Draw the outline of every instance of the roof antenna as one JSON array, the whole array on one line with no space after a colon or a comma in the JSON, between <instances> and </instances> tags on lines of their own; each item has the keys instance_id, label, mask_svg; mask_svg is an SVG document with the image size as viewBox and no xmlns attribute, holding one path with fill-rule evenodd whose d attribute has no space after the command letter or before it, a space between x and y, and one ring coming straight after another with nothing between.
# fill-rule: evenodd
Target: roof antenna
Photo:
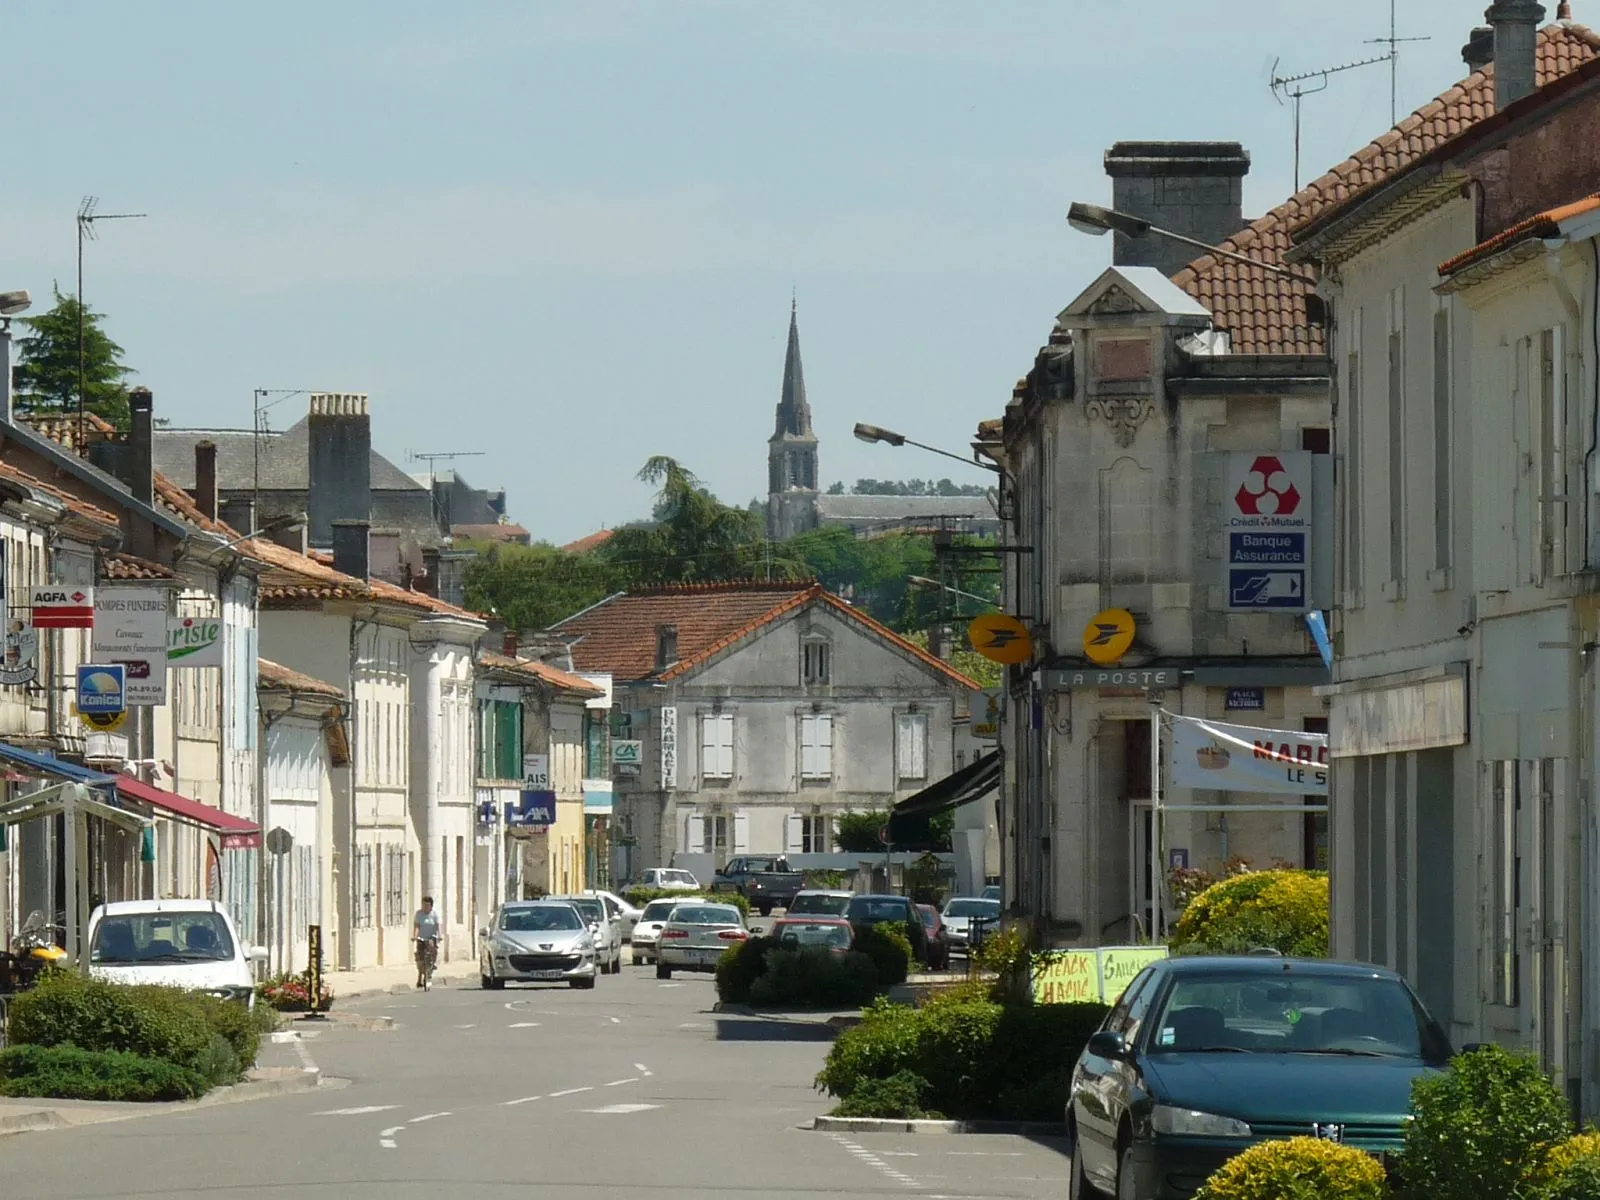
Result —
<instances>
[{"instance_id":1,"label":"roof antenna","mask_svg":"<svg viewBox=\"0 0 1600 1200\"><path fill-rule=\"evenodd\" d=\"M1269 87L1281 106L1285 98L1292 100L1294 132L1294 192L1298 193L1301 186L1301 101L1305 96L1317 94L1327 89L1332 75L1391 60L1389 56L1380 56L1328 68L1285 77L1277 74L1279 59L1274 61ZM1316 86L1306 86L1311 81L1317 81Z\"/></svg>"},{"instance_id":2,"label":"roof antenna","mask_svg":"<svg viewBox=\"0 0 1600 1200\"><path fill-rule=\"evenodd\" d=\"M1398 123L1398 78L1399 48L1401 44L1429 41L1432 37L1412 37L1402 38L1397 36L1397 0L1390 0L1390 26L1388 36L1374 39L1368 39L1366 44L1387 45L1389 49L1385 57L1390 64L1391 82L1391 128Z\"/></svg>"}]
</instances>

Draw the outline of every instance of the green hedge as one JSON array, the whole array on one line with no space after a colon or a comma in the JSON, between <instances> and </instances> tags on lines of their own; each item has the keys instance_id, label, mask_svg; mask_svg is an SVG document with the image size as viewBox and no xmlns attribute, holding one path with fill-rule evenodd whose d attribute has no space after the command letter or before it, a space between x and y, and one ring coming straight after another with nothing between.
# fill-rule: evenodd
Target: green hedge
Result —
<instances>
[{"instance_id":1,"label":"green hedge","mask_svg":"<svg viewBox=\"0 0 1600 1200\"><path fill-rule=\"evenodd\" d=\"M719 999L725 1003L748 1003L751 986L766 970L766 953L778 944L771 937L755 936L745 940L724 953L716 966L715 983Z\"/></svg>"},{"instance_id":2,"label":"green hedge","mask_svg":"<svg viewBox=\"0 0 1600 1200\"><path fill-rule=\"evenodd\" d=\"M0 1096L143 1102L191 1099L205 1093L210 1082L195 1071L168 1062L117 1051L87 1051L71 1045L45 1046L28 1044L12 1046L0 1052Z\"/></svg>"},{"instance_id":3,"label":"green hedge","mask_svg":"<svg viewBox=\"0 0 1600 1200\"><path fill-rule=\"evenodd\" d=\"M751 906L747 899L738 893L716 893L715 895L641 887L632 887L623 892L623 898L635 907L641 909L653 899L681 899L686 902L724 903L737 907L746 918L750 916Z\"/></svg>"},{"instance_id":4,"label":"green hedge","mask_svg":"<svg viewBox=\"0 0 1600 1200\"><path fill-rule=\"evenodd\" d=\"M873 963L879 984L885 988L906 981L912 957L911 941L901 929L885 924L856 926L852 951L866 956Z\"/></svg>"},{"instance_id":5,"label":"green hedge","mask_svg":"<svg viewBox=\"0 0 1600 1200\"><path fill-rule=\"evenodd\" d=\"M769 949L766 954L766 969L751 985L749 999L752 1006L838 1009L859 1007L872 1001L878 990L878 975L872 960L858 953L837 954L825 947L804 947L798 950L777 948Z\"/></svg>"},{"instance_id":6,"label":"green hedge","mask_svg":"<svg viewBox=\"0 0 1600 1200\"><path fill-rule=\"evenodd\" d=\"M1174 928L1171 942L1180 952L1196 950L1215 953L1245 953L1260 947L1270 947L1288 956L1325 957L1329 954L1329 886L1327 873L1286 869L1246 872L1225 879L1207 888L1191 901Z\"/></svg>"},{"instance_id":7,"label":"green hedge","mask_svg":"<svg viewBox=\"0 0 1600 1200\"><path fill-rule=\"evenodd\" d=\"M815 1082L820 1088L856 1109L864 1092L907 1071L928 1085L918 1098L923 1107L959 1119L1061 1120L1070 1085L1070 1073L1086 1041L1099 1026L1108 1009L1098 1004L1035 1006L998 1004L962 993L950 998L936 998L921 1009L879 1001L866 1010L861 1024L840 1034Z\"/></svg>"}]
</instances>

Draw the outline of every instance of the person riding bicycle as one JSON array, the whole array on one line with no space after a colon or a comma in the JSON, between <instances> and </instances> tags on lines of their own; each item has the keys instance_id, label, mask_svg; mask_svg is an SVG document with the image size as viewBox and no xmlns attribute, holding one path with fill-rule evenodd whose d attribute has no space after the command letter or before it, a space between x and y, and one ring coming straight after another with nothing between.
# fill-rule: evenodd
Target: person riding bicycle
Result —
<instances>
[{"instance_id":1,"label":"person riding bicycle","mask_svg":"<svg viewBox=\"0 0 1600 1200\"><path fill-rule=\"evenodd\" d=\"M414 916L413 933L416 945L416 960L418 969L417 988L425 988L436 958L441 935L441 925L439 916L434 910L432 896L424 896L421 909Z\"/></svg>"}]
</instances>

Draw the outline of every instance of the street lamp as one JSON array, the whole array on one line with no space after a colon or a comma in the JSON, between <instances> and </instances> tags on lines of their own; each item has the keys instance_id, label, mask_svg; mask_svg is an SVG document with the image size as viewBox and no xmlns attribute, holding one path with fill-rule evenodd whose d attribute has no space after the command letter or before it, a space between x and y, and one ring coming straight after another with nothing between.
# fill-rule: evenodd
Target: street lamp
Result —
<instances>
[{"instance_id":1,"label":"street lamp","mask_svg":"<svg viewBox=\"0 0 1600 1200\"><path fill-rule=\"evenodd\" d=\"M870 444L881 443L896 447L908 445L998 474L1004 474L997 464L987 463L975 458L971 458L913 440L900 433L877 426L858 422L852 431L857 439Z\"/></svg>"},{"instance_id":2,"label":"street lamp","mask_svg":"<svg viewBox=\"0 0 1600 1200\"><path fill-rule=\"evenodd\" d=\"M256 530L238 536L218 547L217 550L225 550L260 536L269 536L292 529L304 526L308 521L308 515L303 512L288 514L284 514L269 520Z\"/></svg>"},{"instance_id":3,"label":"street lamp","mask_svg":"<svg viewBox=\"0 0 1600 1200\"><path fill-rule=\"evenodd\" d=\"M990 598L952 587L932 578L913 575L908 577L908 583L914 586L936 588L957 596L968 598L991 607L995 607L994 601Z\"/></svg>"},{"instance_id":4,"label":"street lamp","mask_svg":"<svg viewBox=\"0 0 1600 1200\"><path fill-rule=\"evenodd\" d=\"M1155 226L1149 221L1131 214L1100 206L1075 202L1070 206L1067 218L1068 224L1077 231L1099 237L1113 231L1134 240L1152 234L1196 248L1219 257L1247 264L1268 272L1314 287L1318 281L1313 277L1242 254L1220 248L1189 236Z\"/></svg>"},{"instance_id":5,"label":"street lamp","mask_svg":"<svg viewBox=\"0 0 1600 1200\"><path fill-rule=\"evenodd\" d=\"M3 389L4 408L3 419L9 423L12 418L12 371L10 357L11 342L10 331L11 318L31 308L31 296L26 290L0 292L0 374L4 374L0 385Z\"/></svg>"}]
</instances>

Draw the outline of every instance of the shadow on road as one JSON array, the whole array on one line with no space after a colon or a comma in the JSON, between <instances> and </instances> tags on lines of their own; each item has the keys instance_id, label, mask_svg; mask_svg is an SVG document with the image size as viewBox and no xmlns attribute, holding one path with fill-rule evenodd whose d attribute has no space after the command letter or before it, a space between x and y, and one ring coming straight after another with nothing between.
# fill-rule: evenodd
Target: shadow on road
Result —
<instances>
[{"instance_id":1,"label":"shadow on road","mask_svg":"<svg viewBox=\"0 0 1600 1200\"><path fill-rule=\"evenodd\" d=\"M716 1036L718 1041L829 1042L835 1039L836 1031L826 1026L812 1022L775 1020L755 1018L736 1018L718 1017L716 1021Z\"/></svg>"}]
</instances>

